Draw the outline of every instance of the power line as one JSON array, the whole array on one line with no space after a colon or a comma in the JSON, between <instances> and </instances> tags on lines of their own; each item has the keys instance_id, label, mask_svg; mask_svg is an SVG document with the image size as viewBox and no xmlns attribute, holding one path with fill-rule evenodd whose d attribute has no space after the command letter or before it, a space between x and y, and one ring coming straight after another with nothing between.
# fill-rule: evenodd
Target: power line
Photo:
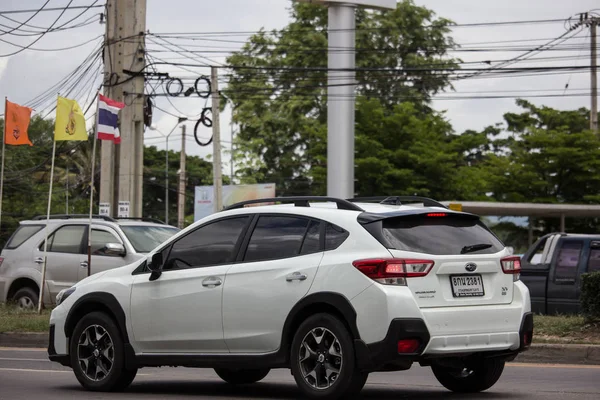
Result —
<instances>
[{"instance_id":1,"label":"power line","mask_svg":"<svg viewBox=\"0 0 600 400\"><path fill-rule=\"evenodd\" d=\"M47 0L42 6L41 8L36 11L25 21L21 23L18 27L14 28L7 32L3 32L0 36L14 32L14 31L19 29L38 15L46 6L50 1L51 0Z\"/></svg>"},{"instance_id":2,"label":"power line","mask_svg":"<svg viewBox=\"0 0 600 400\"><path fill-rule=\"evenodd\" d=\"M0 15L8 14L29 13L33 13L43 11L63 11L63 14L67 10L83 9L98 8L105 7L105 5L81 6L70 6L71 2L67 6L63 7L45 8L42 10L34 9L16 10L12 10L0 11Z\"/></svg>"}]
</instances>

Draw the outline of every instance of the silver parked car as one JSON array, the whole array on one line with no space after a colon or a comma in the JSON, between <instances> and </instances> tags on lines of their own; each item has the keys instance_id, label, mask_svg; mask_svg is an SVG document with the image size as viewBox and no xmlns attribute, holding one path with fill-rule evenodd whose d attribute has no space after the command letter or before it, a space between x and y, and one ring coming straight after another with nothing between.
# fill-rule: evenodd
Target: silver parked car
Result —
<instances>
[{"instance_id":1,"label":"silver parked car","mask_svg":"<svg viewBox=\"0 0 600 400\"><path fill-rule=\"evenodd\" d=\"M44 243L47 233L49 238L47 249L46 284L44 299L44 304L53 304L58 293L86 277L88 273L88 237L89 219L81 215L55 215L51 217L46 233L46 215L22 222L6 244L0 255L0 302L14 301L21 308L34 308L39 300L39 286L41 282L44 251ZM91 274L127 265L140 258L179 231L177 228L157 222L140 219L115 219L105 216L94 216L92 224L91 245Z\"/></svg>"}]
</instances>

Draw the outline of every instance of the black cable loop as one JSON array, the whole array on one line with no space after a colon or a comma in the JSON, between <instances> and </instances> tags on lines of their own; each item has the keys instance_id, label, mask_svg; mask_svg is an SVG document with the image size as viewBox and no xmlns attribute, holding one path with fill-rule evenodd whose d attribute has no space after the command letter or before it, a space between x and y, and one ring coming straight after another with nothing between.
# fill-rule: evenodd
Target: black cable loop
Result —
<instances>
[{"instance_id":1,"label":"black cable loop","mask_svg":"<svg viewBox=\"0 0 600 400\"><path fill-rule=\"evenodd\" d=\"M204 76L200 76L195 80L194 87L199 97L204 98L206 99L210 97L212 89L211 86L211 82L208 77ZM207 91L202 91L198 89L198 84L201 80L202 81L206 82L207 87Z\"/></svg>"},{"instance_id":2,"label":"black cable loop","mask_svg":"<svg viewBox=\"0 0 600 400\"><path fill-rule=\"evenodd\" d=\"M213 140L213 134L207 142L203 142L199 139L198 134L198 129L201 124L207 127L212 127L212 120L207 117L207 113L213 111L209 108L205 107L202 111L200 119L196 123L194 127L194 138L196 142L199 146L203 147L207 146L211 144Z\"/></svg>"},{"instance_id":3,"label":"black cable loop","mask_svg":"<svg viewBox=\"0 0 600 400\"><path fill-rule=\"evenodd\" d=\"M166 85L165 89L169 96L176 97L183 93L184 88L182 80L178 78L172 78L170 79L169 79ZM179 85L179 90L175 93L171 92L171 87L176 81Z\"/></svg>"}]
</instances>

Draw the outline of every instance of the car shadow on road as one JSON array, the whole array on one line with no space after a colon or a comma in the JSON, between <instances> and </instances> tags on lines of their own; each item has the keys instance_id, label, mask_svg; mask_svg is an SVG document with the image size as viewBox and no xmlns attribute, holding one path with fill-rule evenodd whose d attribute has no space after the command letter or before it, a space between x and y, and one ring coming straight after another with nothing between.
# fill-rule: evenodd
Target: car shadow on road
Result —
<instances>
[{"instance_id":1,"label":"car shadow on road","mask_svg":"<svg viewBox=\"0 0 600 400\"><path fill-rule=\"evenodd\" d=\"M175 397L184 396L198 396L210 398L270 399L301 399L302 395L294 384L281 384L266 382L242 386L233 386L222 382L190 381L174 381L149 382L145 381L132 384L125 392L107 396L105 398L113 397L118 399L132 397L139 398L139 395L163 395L171 395ZM401 398L434 400L439 399L468 399L503 400L518 397L513 393L506 393L490 392L475 394L457 394L449 392L441 388L439 390L426 388L408 389L393 387L387 388L367 385L356 399L396 400ZM83 391L83 389L77 386L62 387L62 389L72 391Z\"/></svg>"}]
</instances>

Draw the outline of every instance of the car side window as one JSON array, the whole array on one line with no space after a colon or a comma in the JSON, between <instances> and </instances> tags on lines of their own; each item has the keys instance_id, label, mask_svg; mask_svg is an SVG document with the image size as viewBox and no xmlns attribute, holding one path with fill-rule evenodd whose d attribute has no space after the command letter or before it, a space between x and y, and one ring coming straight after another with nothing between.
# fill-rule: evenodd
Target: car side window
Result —
<instances>
[{"instance_id":1,"label":"car side window","mask_svg":"<svg viewBox=\"0 0 600 400\"><path fill-rule=\"evenodd\" d=\"M310 220L306 218L289 216L260 216L251 237L243 261L248 262L287 258L299 255L303 241L309 227Z\"/></svg>"},{"instance_id":2,"label":"car side window","mask_svg":"<svg viewBox=\"0 0 600 400\"><path fill-rule=\"evenodd\" d=\"M590 248L590 254L587 267L587 272L591 273L594 272L600 272L600 241L592 241Z\"/></svg>"},{"instance_id":3,"label":"car side window","mask_svg":"<svg viewBox=\"0 0 600 400\"><path fill-rule=\"evenodd\" d=\"M82 225L67 225L58 229L49 237L47 251L52 252L74 254L82 254L82 241L87 227ZM44 241L38 248L43 251L44 249Z\"/></svg>"},{"instance_id":4,"label":"car side window","mask_svg":"<svg viewBox=\"0 0 600 400\"><path fill-rule=\"evenodd\" d=\"M320 233L321 229L321 221L311 220L305 235L300 254L304 255L322 251L321 246L321 237Z\"/></svg>"},{"instance_id":5,"label":"car side window","mask_svg":"<svg viewBox=\"0 0 600 400\"><path fill-rule=\"evenodd\" d=\"M98 255L102 256L106 255L105 252L105 247L107 243L123 243L116 236L108 231L96 229L92 229L91 242L91 251L92 255Z\"/></svg>"},{"instance_id":6,"label":"car side window","mask_svg":"<svg viewBox=\"0 0 600 400\"><path fill-rule=\"evenodd\" d=\"M350 234L342 228L331 223L327 223L325 234L325 250L333 250L340 246L346 239Z\"/></svg>"},{"instance_id":7,"label":"car side window","mask_svg":"<svg viewBox=\"0 0 600 400\"><path fill-rule=\"evenodd\" d=\"M563 241L559 250L556 262L554 282L556 283L571 284L575 283L577 276L577 271L583 246L583 241L572 241Z\"/></svg>"},{"instance_id":8,"label":"car side window","mask_svg":"<svg viewBox=\"0 0 600 400\"><path fill-rule=\"evenodd\" d=\"M248 221L249 217L246 216L242 217L230 218L210 223L195 230L173 243L168 258L164 264L163 270L167 270L193 268L218 265L233 262L236 255L234 251Z\"/></svg>"},{"instance_id":9,"label":"car side window","mask_svg":"<svg viewBox=\"0 0 600 400\"><path fill-rule=\"evenodd\" d=\"M527 260L530 264L535 265L540 264L545 246L548 239L549 238L546 238L542 240L538 244L534 251L530 254L529 259Z\"/></svg>"}]
</instances>

